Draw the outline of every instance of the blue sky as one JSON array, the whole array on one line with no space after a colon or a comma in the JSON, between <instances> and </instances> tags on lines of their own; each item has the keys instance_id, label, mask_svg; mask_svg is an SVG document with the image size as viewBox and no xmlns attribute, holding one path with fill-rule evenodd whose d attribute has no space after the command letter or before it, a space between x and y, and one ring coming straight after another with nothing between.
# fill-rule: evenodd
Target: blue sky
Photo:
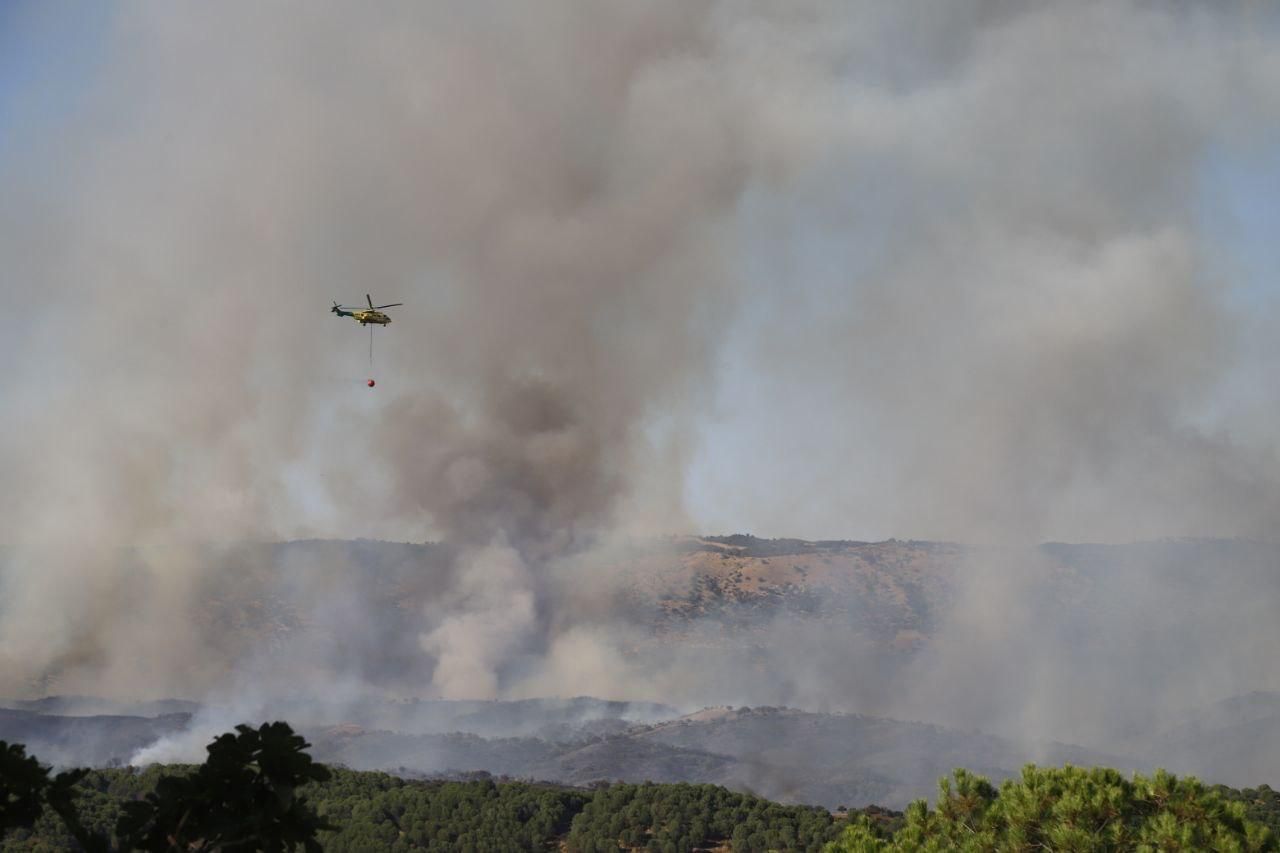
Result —
<instances>
[{"instance_id":1,"label":"blue sky","mask_svg":"<svg viewBox=\"0 0 1280 853\"><path fill-rule=\"evenodd\" d=\"M92 83L95 69L102 58L112 8L110 3L77 3L37 0L4 0L0 5L0 157L4 156L17 137L35 141L44 133L56 133L60 123L77 110Z\"/></svg>"},{"instance_id":2,"label":"blue sky","mask_svg":"<svg viewBox=\"0 0 1280 853\"><path fill-rule=\"evenodd\" d=\"M1280 286L1280 133L1263 143L1250 146L1218 146L1206 157L1201 182L1200 224L1209 244L1219 252L1233 280L1233 302L1244 308L1274 299Z\"/></svg>"}]
</instances>

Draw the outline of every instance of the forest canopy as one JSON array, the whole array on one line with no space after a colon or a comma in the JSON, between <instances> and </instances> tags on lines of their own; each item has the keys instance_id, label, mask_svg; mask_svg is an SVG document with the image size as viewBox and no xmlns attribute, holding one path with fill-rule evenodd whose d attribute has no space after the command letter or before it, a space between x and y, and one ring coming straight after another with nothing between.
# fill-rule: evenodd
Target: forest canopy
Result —
<instances>
[{"instance_id":1,"label":"forest canopy","mask_svg":"<svg viewBox=\"0 0 1280 853\"><path fill-rule=\"evenodd\" d=\"M877 808L831 812L816 806L785 805L715 785L598 783L586 789L478 775L469 781L409 780L384 773L325 767L309 758L306 742L282 722L241 727L212 741L205 764L67 771L54 775L20 745L0 743L0 852L64 850L335 851L543 851L557 848L574 853L633 850L690 853L699 850L895 853L902 851L1014 851L1042 849L1085 851L1182 850L1277 851L1280 795L1268 787L1236 790L1166 773L1128 778L1112 769L1026 766L1020 777L996 785L962 768L941 781L935 807L918 800L904 814Z\"/></svg>"}]
</instances>

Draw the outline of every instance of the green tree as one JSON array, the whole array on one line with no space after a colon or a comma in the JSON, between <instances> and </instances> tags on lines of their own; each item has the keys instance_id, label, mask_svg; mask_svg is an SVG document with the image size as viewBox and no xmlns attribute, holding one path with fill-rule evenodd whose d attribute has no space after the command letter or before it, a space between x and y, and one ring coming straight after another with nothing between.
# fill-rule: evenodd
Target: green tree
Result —
<instances>
[{"instance_id":1,"label":"green tree","mask_svg":"<svg viewBox=\"0 0 1280 853\"><path fill-rule=\"evenodd\" d=\"M903 827L890 837L863 815L826 849L862 853L893 853L897 851L1016 851L1051 850L1102 853L1113 851L1174 851L1210 850L1249 853L1280 850L1268 828L1246 819L1244 804L1229 801L1192 778L1179 778L1163 771L1127 780L1117 771L1101 768L1039 768L1029 764L1018 779L1005 781L998 791L983 778L962 770L941 781L937 809L931 811L922 799L908 807Z\"/></svg>"},{"instance_id":2,"label":"green tree","mask_svg":"<svg viewBox=\"0 0 1280 853\"><path fill-rule=\"evenodd\" d=\"M311 809L305 797L297 793L298 787L309 782L324 782L331 774L303 751L310 745L282 721L255 728L237 725L235 734L222 734L208 748L208 759L195 773L184 776L162 776L153 792L141 800L125 804L115 832L122 848L150 851L190 850L215 850L237 853L244 851L285 851L302 845L308 852L321 850L316 833L334 828Z\"/></svg>"},{"instance_id":3,"label":"green tree","mask_svg":"<svg viewBox=\"0 0 1280 853\"><path fill-rule=\"evenodd\" d=\"M300 785L324 782L331 774L303 751L309 745L284 723L272 723L256 728L237 726L237 734L223 734L208 747L208 760L198 768L177 768L177 773L72 770L53 776L20 746L0 742L0 837L12 829L22 838L38 832L31 844L51 844L62 849L74 842L89 853L104 853L113 849L157 851L285 851L300 846L318 852L317 832L336 829L314 812L297 790ZM108 832L110 814L115 821L115 844ZM60 831L50 814L61 820ZM6 850L12 838L2 839Z\"/></svg>"},{"instance_id":4,"label":"green tree","mask_svg":"<svg viewBox=\"0 0 1280 853\"><path fill-rule=\"evenodd\" d=\"M106 840L84 830L74 806L75 786L89 771L82 769L67 771L50 778L48 769L40 765L35 757L26 755L24 746L0 741L0 837L12 829L30 829L47 808L60 816L70 834L88 851L106 850Z\"/></svg>"}]
</instances>

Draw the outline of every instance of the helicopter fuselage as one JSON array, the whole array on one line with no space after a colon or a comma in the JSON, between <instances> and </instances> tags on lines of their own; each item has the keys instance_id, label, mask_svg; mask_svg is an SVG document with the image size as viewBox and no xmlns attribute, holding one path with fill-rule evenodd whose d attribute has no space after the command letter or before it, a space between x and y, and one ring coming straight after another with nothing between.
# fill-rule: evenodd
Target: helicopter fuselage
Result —
<instances>
[{"instance_id":1,"label":"helicopter fuselage","mask_svg":"<svg viewBox=\"0 0 1280 853\"><path fill-rule=\"evenodd\" d=\"M384 326L391 323L391 318L381 311L368 309L362 309L349 312L343 311L338 312L340 316L350 316L362 325L375 324Z\"/></svg>"},{"instance_id":2,"label":"helicopter fuselage","mask_svg":"<svg viewBox=\"0 0 1280 853\"><path fill-rule=\"evenodd\" d=\"M363 326L371 324L386 326L392 321L381 309L400 306L404 303L393 303L375 306L370 295L366 293L367 308L349 308L341 305L335 300L330 310L336 315L341 316L351 317Z\"/></svg>"}]
</instances>

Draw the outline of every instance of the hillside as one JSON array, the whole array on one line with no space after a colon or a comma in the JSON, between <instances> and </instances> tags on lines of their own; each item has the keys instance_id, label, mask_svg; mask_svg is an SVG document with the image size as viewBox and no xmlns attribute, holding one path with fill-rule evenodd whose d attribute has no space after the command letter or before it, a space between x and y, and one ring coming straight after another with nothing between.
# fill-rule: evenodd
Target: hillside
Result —
<instances>
[{"instance_id":1,"label":"hillside","mask_svg":"<svg viewBox=\"0 0 1280 853\"><path fill-rule=\"evenodd\" d=\"M932 796L938 778L958 766L971 767L997 780L1013 775L1032 757L1050 763L1129 765L1132 761L1062 744L1022 745L983 734L961 732L931 725L845 714L817 714L782 708L710 709L658 724L636 726L626 733L559 744L523 739L492 741L465 735L405 737L384 732L309 732L318 758L364 769L460 771L483 769L494 773L581 785L600 780L714 783L784 802L821 804L828 807L877 804L900 808L915 798Z\"/></svg>"},{"instance_id":2,"label":"hillside","mask_svg":"<svg viewBox=\"0 0 1280 853\"><path fill-rule=\"evenodd\" d=\"M58 766L82 765L99 767L123 764L137 751L168 735L185 730L191 721L190 713L174 713L151 717L116 715L66 716L0 708L0 740L25 744L30 753L40 756L43 761Z\"/></svg>"},{"instance_id":3,"label":"hillside","mask_svg":"<svg viewBox=\"0 0 1280 853\"><path fill-rule=\"evenodd\" d=\"M1100 628L1114 632L1125 613L1155 616L1153 601L1170 620L1196 616L1202 606L1271 601L1280 591L1280 545L1234 540L1175 540L1127 545L1050 544L1020 549L895 540L881 542L770 540L740 535L642 539L587 553L572 570L603 584L604 604L619 623L641 628L648 645L750 648L778 623L822 625L880 656L879 663L897 667L924 649L949 625L971 582L997 572L1022 577L1019 605L1069 614L1082 637ZM206 640L205 653L229 666L259 648L299 641L333 645L370 683L400 686L429 678L417 637L428 628L432 602L457 583L457 551L445 545L357 541L310 540L209 549L201 559L208 564L185 615ZM117 556L122 575L144 581L147 573L134 552L124 549ZM57 692L63 673L53 668L31 687L40 694ZM573 572L562 576L568 593L576 586ZM1148 596L1157 583L1159 597Z\"/></svg>"},{"instance_id":4,"label":"hillside","mask_svg":"<svg viewBox=\"0 0 1280 853\"><path fill-rule=\"evenodd\" d=\"M360 677L360 692L264 694L253 703L225 708L175 700L137 701L51 696L0 701L0 738L28 742L35 752L58 764L126 763L138 750L193 725L196 734L249 717L289 719L306 731L322 761L416 775L488 773L582 785L601 779L710 782L791 802L900 805L932 792L936 778L961 765L1001 779L1031 760L1151 769L1160 766L1240 787L1280 781L1280 755L1268 747L1280 732L1280 702L1247 673L1267 673L1266 643L1231 617L1243 608L1266 609L1279 583L1280 548L1265 543L1195 539L1120 546L1047 544L1033 549L983 548L942 543L767 540L739 535L644 540L602 550L578 570L609 580L596 624L623 624L625 663L637 669L618 683L643 701L612 701L587 697L475 701L413 697L433 675L420 641L432 623L434 596L456 582L456 554L442 545L316 541L238 547L209 553L220 571L208 574L193 620L210 633L209 654L241 659L257 648L286 649L299 661L335 661ZM683 683L682 699L651 685ZM1255 686L1228 700L1235 684Z\"/></svg>"},{"instance_id":5,"label":"hillside","mask_svg":"<svg viewBox=\"0 0 1280 853\"><path fill-rule=\"evenodd\" d=\"M909 649L929 638L952 597L966 551L962 546L941 543L772 540L740 535L673 540L667 547L638 551L606 569L628 579L639 601L651 606L654 632L670 641L693 639L699 624L707 619L733 634L746 633L781 616L839 622L885 648Z\"/></svg>"},{"instance_id":6,"label":"hillside","mask_svg":"<svg viewBox=\"0 0 1280 853\"><path fill-rule=\"evenodd\" d=\"M1161 756L1168 766L1197 774L1210 779L1252 779L1275 784L1280 763L1280 694L1256 692L1214 703L1191 716L1183 723L1156 733L1140 745L1147 754Z\"/></svg>"},{"instance_id":7,"label":"hillside","mask_svg":"<svg viewBox=\"0 0 1280 853\"><path fill-rule=\"evenodd\" d=\"M578 715L588 706L610 707L610 703L584 699L489 703L489 714L479 719L463 712L471 703L457 703L452 721L461 728L447 733L413 733L368 727L352 722L303 729L317 761L355 769L388 771L404 777L465 778L477 773L582 786L601 781L711 783L751 792L783 802L839 806L885 805L899 808L916 797L931 796L937 779L957 766L969 766L998 780L1014 774L1030 758L1053 763L1126 765L1125 760L1065 745L1024 746L995 737L922 724L847 714L817 714L779 708L710 709L656 723L605 717L583 720ZM0 740L27 744L32 752L57 765L122 766L139 750L184 729L193 719L184 713L156 717L96 716L72 717L0 709ZM462 729L471 718L487 729L495 716L533 710L545 724L541 736L486 736Z\"/></svg>"}]
</instances>

